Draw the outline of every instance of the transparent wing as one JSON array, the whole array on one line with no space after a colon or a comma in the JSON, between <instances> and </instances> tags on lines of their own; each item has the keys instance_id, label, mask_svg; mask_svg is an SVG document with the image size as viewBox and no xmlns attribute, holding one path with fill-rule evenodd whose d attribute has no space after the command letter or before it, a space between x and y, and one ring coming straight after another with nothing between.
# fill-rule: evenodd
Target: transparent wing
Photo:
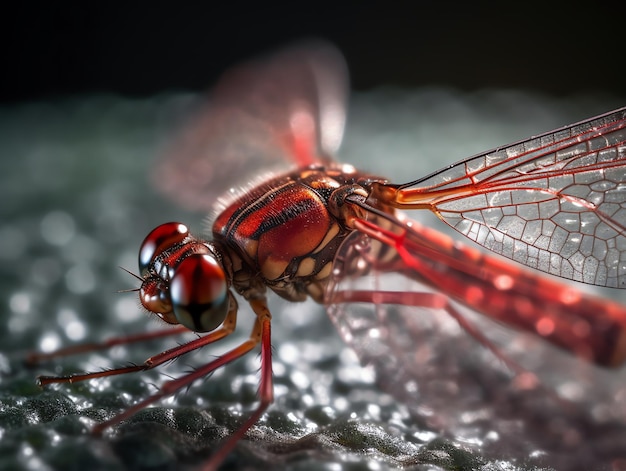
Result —
<instances>
[{"instance_id":1,"label":"transparent wing","mask_svg":"<svg viewBox=\"0 0 626 471\"><path fill-rule=\"evenodd\" d=\"M565 278L601 286L626 288L626 107L613 112L464 160L418 181L397 186L396 205L403 208L427 208L455 229L486 248L528 266Z\"/></svg>"},{"instance_id":2,"label":"transparent wing","mask_svg":"<svg viewBox=\"0 0 626 471\"><path fill-rule=\"evenodd\" d=\"M454 301L508 325L536 334L565 349L599 364L616 366L626 360L626 308L607 300L584 295L568 285L554 279L540 277L536 273L456 242L443 234L412 221L403 222L390 216L381 217L381 213L372 210L367 219L354 221L359 234L345 239L334 260L333 280L329 285L325 300L330 304L368 301L374 303L387 303L445 310L457 320L462 321L450 301ZM341 288L344 279L354 280L380 273L394 273L424 285L419 292L412 290L388 291L373 287L366 290ZM480 335L465 327L484 344ZM581 325L586 325L586 332L577 331ZM549 329L541 329L542 325L549 325Z\"/></svg>"},{"instance_id":3,"label":"transparent wing","mask_svg":"<svg viewBox=\"0 0 626 471\"><path fill-rule=\"evenodd\" d=\"M614 401L624 392L623 379L613 371L615 380L607 381L608 376L589 376L591 370L575 360L575 355L562 355L542 338L581 357L606 365L618 366L625 359L626 308L613 302L584 294L568 284L550 277L544 277L521 266L458 243L447 236L413 222L378 218L374 212L356 223L358 229L345 239L336 256L326 298L330 317L347 343L353 347L362 363L375 370L378 385L411 410L412 418L466 440L469 432L479 440L492 433L494 440L486 440L495 452L511 443L525 443L515 451L523 461L536 449L547 450L547 455L562 456L563 432L579 431L585 444L614 438L616 432L623 438L626 430L599 425L588 404L605 404L616 423L623 423L624 409ZM555 401L554 390L564 391L573 384L578 394L575 400L585 406L572 408L574 402ZM495 366L501 362L518 373L514 381ZM554 427L555 410L561 425ZM502 329L502 322L517 329ZM543 386L536 386L535 373ZM487 348L476 348L476 341Z\"/></svg>"},{"instance_id":4,"label":"transparent wing","mask_svg":"<svg viewBox=\"0 0 626 471\"><path fill-rule=\"evenodd\" d=\"M155 168L154 177L155 185L169 197L191 210L211 210L218 198L245 182L254 182L272 172L283 171L291 167L328 162L332 154L339 146L343 134L348 83L347 69L343 58L337 50L325 42L311 41L229 70L219 81L209 96L169 145Z\"/></svg>"}]
</instances>

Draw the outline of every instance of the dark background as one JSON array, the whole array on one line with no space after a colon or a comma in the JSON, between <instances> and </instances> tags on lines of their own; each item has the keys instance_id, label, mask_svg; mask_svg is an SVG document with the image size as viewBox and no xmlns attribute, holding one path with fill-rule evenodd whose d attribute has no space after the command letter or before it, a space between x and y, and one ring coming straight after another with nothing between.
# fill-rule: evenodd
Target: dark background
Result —
<instances>
[{"instance_id":1,"label":"dark background","mask_svg":"<svg viewBox=\"0 0 626 471\"><path fill-rule=\"evenodd\" d=\"M226 67L258 53L302 37L321 36L337 44L347 57L355 90L366 90L384 84L414 87L432 84L445 85L468 91L490 87L530 89L564 97L572 93L605 91L622 96L626 95L624 84L624 7L613 4L592 5L567 2L515 5L501 9L487 3L463 2L360 2L350 5L338 2L299 2L263 8L236 1L218 2L132 2L122 7L103 2L69 6L35 2L3 8L1 34L3 72L0 102L9 103L61 97L78 93L108 92L130 97L141 97L172 89L205 90Z\"/></svg>"}]
</instances>

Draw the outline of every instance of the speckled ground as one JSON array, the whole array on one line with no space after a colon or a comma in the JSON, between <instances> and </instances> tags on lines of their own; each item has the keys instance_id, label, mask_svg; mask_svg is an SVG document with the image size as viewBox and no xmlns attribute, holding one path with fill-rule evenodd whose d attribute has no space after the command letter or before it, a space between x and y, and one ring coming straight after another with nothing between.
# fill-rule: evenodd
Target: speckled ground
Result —
<instances>
[{"instance_id":1,"label":"speckled ground","mask_svg":"<svg viewBox=\"0 0 626 471\"><path fill-rule=\"evenodd\" d=\"M75 357L27 370L21 362L25 352L160 327L139 309L134 294L116 291L136 287L136 281L117 266L135 270L137 248L147 232L159 223L180 219L197 231L202 228L201 216L185 213L162 199L148 183L147 170L172 123L190 97L168 96L140 102L104 96L0 108L0 456L0 469L64 470L189 469L202 462L254 404L259 357L250 355L176 396L140 413L100 439L88 434L90 426L149 394L170 376L177 376L233 345L237 338L199 351L159 370L79 384L37 389L35 375L101 369L138 361L177 343L178 338ZM514 335L489 323L483 325L511 356L538 374L546 388L523 390L493 358L446 319L420 312L388 311L390 341L366 345L355 337L356 351L370 363L361 367L355 352L346 346L322 308L311 303L295 304L273 300L276 402L226 462L223 469L253 469L326 470L387 469L626 469L626 376L623 370L605 372L588 367L525 336ZM560 101L513 92L487 92L466 96L439 90L408 92L387 90L354 98L341 159L398 181L412 179L471 154L623 105L607 97ZM247 333L251 312L242 305L238 340ZM571 405L556 401L550 390L572 400ZM605 290L601 295L621 295Z\"/></svg>"}]
</instances>

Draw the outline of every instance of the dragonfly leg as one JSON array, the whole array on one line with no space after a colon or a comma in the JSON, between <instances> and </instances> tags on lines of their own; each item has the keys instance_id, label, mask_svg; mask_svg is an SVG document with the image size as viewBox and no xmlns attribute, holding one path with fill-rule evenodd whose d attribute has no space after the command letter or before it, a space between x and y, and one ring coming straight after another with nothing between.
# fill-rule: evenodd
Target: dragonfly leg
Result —
<instances>
[{"instance_id":1,"label":"dragonfly leg","mask_svg":"<svg viewBox=\"0 0 626 471\"><path fill-rule=\"evenodd\" d=\"M111 338L101 342L87 343L75 345L49 352L30 352L27 356L25 360L26 365L31 366L46 362L50 360L78 354L107 349L114 346L146 341L184 333L190 330L183 326L170 327L170 328L118 337Z\"/></svg>"},{"instance_id":2,"label":"dragonfly leg","mask_svg":"<svg viewBox=\"0 0 626 471\"><path fill-rule=\"evenodd\" d=\"M210 460L204 464L201 471L215 471L233 449L237 443L245 434L259 419L272 402L274 398L272 370L271 341L271 315L265 298L251 300L250 304L257 316L257 319L249 341L255 344L261 343L261 364L259 388L259 403L256 408L243 424L219 446L217 452L211 456Z\"/></svg>"},{"instance_id":3,"label":"dragonfly leg","mask_svg":"<svg viewBox=\"0 0 626 471\"><path fill-rule=\"evenodd\" d=\"M233 302L231 307L222 325L217 329L202 337L200 337L189 342L172 348L149 358L140 364L107 370L63 376L38 376L37 381L38 385L42 386L57 383L73 383L86 380L152 369L166 362L197 349L219 340L229 335L235 330L237 314L237 303ZM146 339L140 333L135 338ZM177 333L179 329L170 329Z\"/></svg>"},{"instance_id":4,"label":"dragonfly leg","mask_svg":"<svg viewBox=\"0 0 626 471\"><path fill-rule=\"evenodd\" d=\"M215 470L222 462L251 426L255 424L273 400L273 385L271 361L271 337L270 333L271 317L265 298L249 301L257 316L254 327L249 339L207 364L180 378L165 382L157 393L135 404L107 421L98 424L92 429L92 433L99 434L105 430L127 419L139 411L163 398L171 395L191 384L195 381L208 375L217 369L245 355L261 342L261 376L259 390L260 401L258 406L234 434L228 437L202 469L206 471ZM203 340L211 334L196 340ZM177 355L169 355L169 359Z\"/></svg>"}]
</instances>

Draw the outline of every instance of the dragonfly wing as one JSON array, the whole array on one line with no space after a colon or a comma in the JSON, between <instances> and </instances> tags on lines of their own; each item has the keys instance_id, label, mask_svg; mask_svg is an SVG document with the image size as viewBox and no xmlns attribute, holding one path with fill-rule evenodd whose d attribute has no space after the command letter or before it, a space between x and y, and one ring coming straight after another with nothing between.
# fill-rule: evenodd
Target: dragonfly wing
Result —
<instances>
[{"instance_id":1,"label":"dragonfly wing","mask_svg":"<svg viewBox=\"0 0 626 471\"><path fill-rule=\"evenodd\" d=\"M211 210L219 196L238 191L240 182L257 182L268 174L292 168L331 162L330 156L340 144L343 133L348 85L346 65L340 53L330 45L320 41L311 41L230 70L220 79L206 101L200 105L189 121L168 145L154 172L154 184L169 197L191 210Z\"/></svg>"},{"instance_id":2,"label":"dragonfly wing","mask_svg":"<svg viewBox=\"0 0 626 471\"><path fill-rule=\"evenodd\" d=\"M479 155L453 165L422 180L401 186L402 198L412 203L423 202L450 226L486 248L530 267L565 278L600 286L626 288L626 107L614 112Z\"/></svg>"}]
</instances>

